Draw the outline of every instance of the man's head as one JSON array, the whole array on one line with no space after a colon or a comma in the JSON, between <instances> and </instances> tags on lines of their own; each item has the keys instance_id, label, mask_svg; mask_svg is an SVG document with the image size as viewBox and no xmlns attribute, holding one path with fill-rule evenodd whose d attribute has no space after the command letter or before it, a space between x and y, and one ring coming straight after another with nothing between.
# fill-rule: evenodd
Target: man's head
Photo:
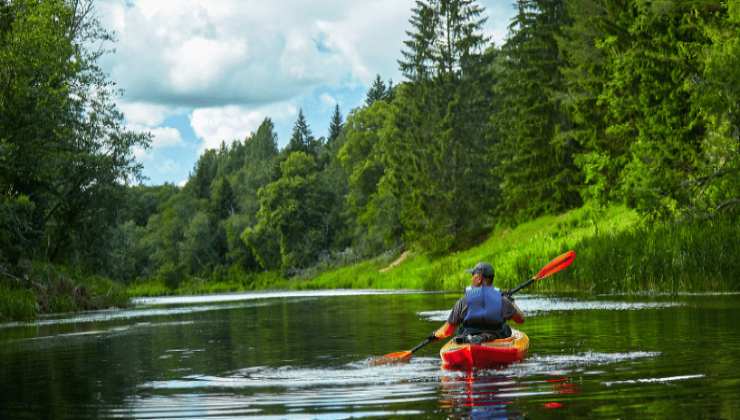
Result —
<instances>
[{"instance_id":1,"label":"man's head","mask_svg":"<svg viewBox=\"0 0 740 420\"><path fill-rule=\"evenodd\" d=\"M484 281L487 286L491 286L493 284L493 280L495 276L494 270L491 264L480 262L473 268L465 271L474 276L471 280L474 286L480 286Z\"/></svg>"}]
</instances>

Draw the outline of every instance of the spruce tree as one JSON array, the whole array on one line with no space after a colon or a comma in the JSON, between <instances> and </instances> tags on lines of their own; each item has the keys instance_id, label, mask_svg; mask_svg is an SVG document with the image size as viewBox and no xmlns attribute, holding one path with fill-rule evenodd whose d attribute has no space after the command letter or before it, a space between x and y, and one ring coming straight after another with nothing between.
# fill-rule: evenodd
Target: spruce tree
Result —
<instances>
[{"instance_id":1,"label":"spruce tree","mask_svg":"<svg viewBox=\"0 0 740 420\"><path fill-rule=\"evenodd\" d=\"M376 101L381 100L385 100L387 97L387 93L386 86L382 79L380 75L378 74L373 82L373 83L367 93L365 101L365 106L369 107Z\"/></svg>"},{"instance_id":2,"label":"spruce tree","mask_svg":"<svg viewBox=\"0 0 740 420\"><path fill-rule=\"evenodd\" d=\"M400 202L401 218L408 239L434 251L443 251L475 235L477 230L484 229L490 222L494 185L487 176L487 123L490 97L487 93L485 47L488 41L482 34L482 9L472 0L448 0L431 2L417 1L410 21L412 28L399 62L402 72L409 82L396 92L395 102L398 108L395 121L399 135L388 140L388 147L395 151L385 155L386 165L393 175L392 185Z\"/></svg>"},{"instance_id":3,"label":"spruce tree","mask_svg":"<svg viewBox=\"0 0 740 420\"><path fill-rule=\"evenodd\" d=\"M286 148L287 153L298 151L311 154L316 157L318 142L313 136L303 113L302 109L300 109L299 114L293 128L292 135Z\"/></svg>"},{"instance_id":4,"label":"spruce tree","mask_svg":"<svg viewBox=\"0 0 740 420\"><path fill-rule=\"evenodd\" d=\"M342 116L340 110L339 105L337 104L332 115L329 128L329 133L327 143L330 149L337 139L341 133L343 127Z\"/></svg>"},{"instance_id":5,"label":"spruce tree","mask_svg":"<svg viewBox=\"0 0 740 420\"><path fill-rule=\"evenodd\" d=\"M564 84L560 71L563 62L556 40L560 35L560 28L568 23L563 0L518 0L517 13L510 26L510 36L502 49L495 93L500 104L492 119L499 137L493 157L497 161L495 174L501 181L502 201L499 211L509 219L525 219L544 213L556 212L580 205L580 174L573 160L578 147L573 140L557 135L570 127L570 120L562 108L561 100Z\"/></svg>"}]
</instances>

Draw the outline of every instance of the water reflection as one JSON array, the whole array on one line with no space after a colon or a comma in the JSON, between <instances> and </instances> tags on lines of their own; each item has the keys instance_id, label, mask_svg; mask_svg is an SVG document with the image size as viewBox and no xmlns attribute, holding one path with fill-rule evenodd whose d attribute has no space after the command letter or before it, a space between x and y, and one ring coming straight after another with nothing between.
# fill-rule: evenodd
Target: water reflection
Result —
<instances>
[{"instance_id":1,"label":"water reflection","mask_svg":"<svg viewBox=\"0 0 740 420\"><path fill-rule=\"evenodd\" d=\"M345 418L350 412L353 417L419 414L423 412L412 408L437 399L437 385L441 373L438 360L431 358L416 358L409 364L373 366L368 359L333 368L303 368L295 366L268 367L264 366L248 367L221 375L188 375L178 379L148 382L140 385L136 396L127 400L127 407L123 412L131 413L137 418L207 416L236 416L253 415L263 418L273 416L306 416L310 418ZM387 410L395 406L407 407L402 410ZM113 415L122 413L114 410ZM191 395L199 395L196 400Z\"/></svg>"},{"instance_id":2,"label":"water reflection","mask_svg":"<svg viewBox=\"0 0 740 420\"><path fill-rule=\"evenodd\" d=\"M737 363L740 358L740 296L694 297L684 299L612 298L585 299L522 296L517 299L532 316L523 326L532 341L529 354L522 362L490 370L451 372L440 369L439 342L417 351L409 364L372 366L370 361L380 355L409 348L440 324L425 314L444 314L459 296L436 294L317 296L300 294L289 297L270 295L236 302L230 294L224 301L137 307L124 310L56 316L0 328L0 418L202 418L213 417L298 418L397 417L409 415L431 418L593 417L690 417L735 418L740 410ZM711 398L694 398L698 388Z\"/></svg>"},{"instance_id":3,"label":"water reflection","mask_svg":"<svg viewBox=\"0 0 740 420\"><path fill-rule=\"evenodd\" d=\"M462 372L456 375L449 375L441 377L441 394L439 402L441 407L454 413L463 414L472 418L502 418L521 417L526 415L526 411L514 404L516 399L523 398L551 396L542 406L550 409L561 408L564 404L556 400L558 395L573 395L579 393L579 388L567 376L554 376L535 379L531 378L513 376L496 369Z\"/></svg>"}]
</instances>

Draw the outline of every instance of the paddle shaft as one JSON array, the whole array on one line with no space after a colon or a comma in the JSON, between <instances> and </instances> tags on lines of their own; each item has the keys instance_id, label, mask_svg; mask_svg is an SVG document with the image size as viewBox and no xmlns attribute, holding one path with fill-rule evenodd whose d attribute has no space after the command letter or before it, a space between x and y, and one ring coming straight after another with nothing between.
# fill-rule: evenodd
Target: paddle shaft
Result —
<instances>
[{"instance_id":1,"label":"paddle shaft","mask_svg":"<svg viewBox=\"0 0 740 420\"><path fill-rule=\"evenodd\" d=\"M575 252L571 250L557 257L551 261L534 276L518 286L504 293L504 295L509 297L520 290L529 286L536 281L546 278L568 267L572 263L576 256Z\"/></svg>"},{"instance_id":2,"label":"paddle shaft","mask_svg":"<svg viewBox=\"0 0 740 420\"><path fill-rule=\"evenodd\" d=\"M505 296L509 297L520 290L529 286L533 283L534 283L536 279L532 278L514 288L504 293Z\"/></svg>"},{"instance_id":3,"label":"paddle shaft","mask_svg":"<svg viewBox=\"0 0 740 420\"><path fill-rule=\"evenodd\" d=\"M409 353L413 353L435 340L433 338L429 337L409 351L411 352Z\"/></svg>"}]
</instances>

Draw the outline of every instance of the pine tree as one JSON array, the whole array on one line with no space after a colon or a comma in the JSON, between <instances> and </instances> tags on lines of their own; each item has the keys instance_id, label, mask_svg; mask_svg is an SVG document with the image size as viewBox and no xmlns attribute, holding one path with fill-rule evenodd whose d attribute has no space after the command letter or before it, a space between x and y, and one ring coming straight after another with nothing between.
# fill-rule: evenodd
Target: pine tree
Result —
<instances>
[{"instance_id":1,"label":"pine tree","mask_svg":"<svg viewBox=\"0 0 740 420\"><path fill-rule=\"evenodd\" d=\"M415 6L412 10L412 15L409 21L413 30L407 30L406 35L410 38L404 41L404 49L402 49L402 59L398 61L403 74L410 82L417 82L430 79L434 73L434 43L436 39L436 31L439 11L435 7L435 1L416 0Z\"/></svg>"},{"instance_id":2,"label":"pine tree","mask_svg":"<svg viewBox=\"0 0 740 420\"><path fill-rule=\"evenodd\" d=\"M210 202L211 208L210 214L217 220L224 220L236 213L237 209L235 196L230 183L226 177L222 177L214 182L214 184Z\"/></svg>"},{"instance_id":3,"label":"pine tree","mask_svg":"<svg viewBox=\"0 0 740 420\"><path fill-rule=\"evenodd\" d=\"M381 100L385 100L387 96L386 86L382 79L380 75L378 74L372 84L366 95L365 106L370 106L376 101Z\"/></svg>"},{"instance_id":4,"label":"pine tree","mask_svg":"<svg viewBox=\"0 0 740 420\"><path fill-rule=\"evenodd\" d=\"M331 119L329 129L329 133L327 143L330 149L340 135L343 127L342 115L341 115L338 103L335 107L334 112Z\"/></svg>"},{"instance_id":5,"label":"pine tree","mask_svg":"<svg viewBox=\"0 0 740 420\"><path fill-rule=\"evenodd\" d=\"M386 165L393 176L392 184L400 201L401 217L408 240L419 243L433 251L443 251L474 236L477 230L484 229L490 222L490 206L495 197L492 193L494 186L487 178L487 122L490 99L487 90L486 56L484 50L487 40L482 34L482 10L475 2L468 0L447 0L430 2L417 1L410 22L412 27L399 64L409 83L397 90L394 102L398 107L395 123L399 132L397 136L389 138L387 147L394 151L385 155Z\"/></svg>"},{"instance_id":6,"label":"pine tree","mask_svg":"<svg viewBox=\"0 0 740 420\"><path fill-rule=\"evenodd\" d=\"M318 142L313 136L303 113L302 109L299 110L299 114L294 126L291 138L286 148L287 153L298 151L311 154L316 157Z\"/></svg>"},{"instance_id":7,"label":"pine tree","mask_svg":"<svg viewBox=\"0 0 740 420\"><path fill-rule=\"evenodd\" d=\"M610 78L602 95L609 107L610 115L608 130L618 134L629 148L629 159L621 174L621 187L628 204L642 211L659 216L677 215L682 207L691 201L689 190L683 187L686 181L698 176L701 156L701 140L706 130L706 122L698 105L693 99L696 90L695 83L703 77L701 57L709 42L701 27L701 21L711 18L714 12L699 3L679 2L652 7L640 2L634 2L623 13L630 18L627 32L629 41L625 47L611 49L612 58Z\"/></svg>"},{"instance_id":8,"label":"pine tree","mask_svg":"<svg viewBox=\"0 0 740 420\"><path fill-rule=\"evenodd\" d=\"M583 174L584 187L581 192L583 198L603 205L614 200L619 200L619 182L621 171L627 161L629 136L616 136L613 130L607 130L609 106L602 98L602 93L609 78L610 62L608 51L613 48L621 49L628 39L626 26L631 18L627 14L629 0L568 0L567 5L568 15L572 17L572 23L563 28L562 35L558 40L560 51L564 54L565 64L561 69L566 93L563 97L563 106L571 120L571 126L560 131L561 138L571 140L580 146L574 160Z\"/></svg>"},{"instance_id":9,"label":"pine tree","mask_svg":"<svg viewBox=\"0 0 740 420\"><path fill-rule=\"evenodd\" d=\"M565 88L560 72L563 62L556 40L560 35L560 28L568 23L563 0L518 0L518 11L510 26L510 36L502 50L495 93L500 104L492 119L499 136L493 158L497 162L495 174L501 181L502 200L500 210L505 217L512 219L524 219L544 213L552 213L580 205L580 175L574 163L574 155L577 150L576 142L557 134L570 128L569 117L562 111L561 94Z\"/></svg>"}]
</instances>

